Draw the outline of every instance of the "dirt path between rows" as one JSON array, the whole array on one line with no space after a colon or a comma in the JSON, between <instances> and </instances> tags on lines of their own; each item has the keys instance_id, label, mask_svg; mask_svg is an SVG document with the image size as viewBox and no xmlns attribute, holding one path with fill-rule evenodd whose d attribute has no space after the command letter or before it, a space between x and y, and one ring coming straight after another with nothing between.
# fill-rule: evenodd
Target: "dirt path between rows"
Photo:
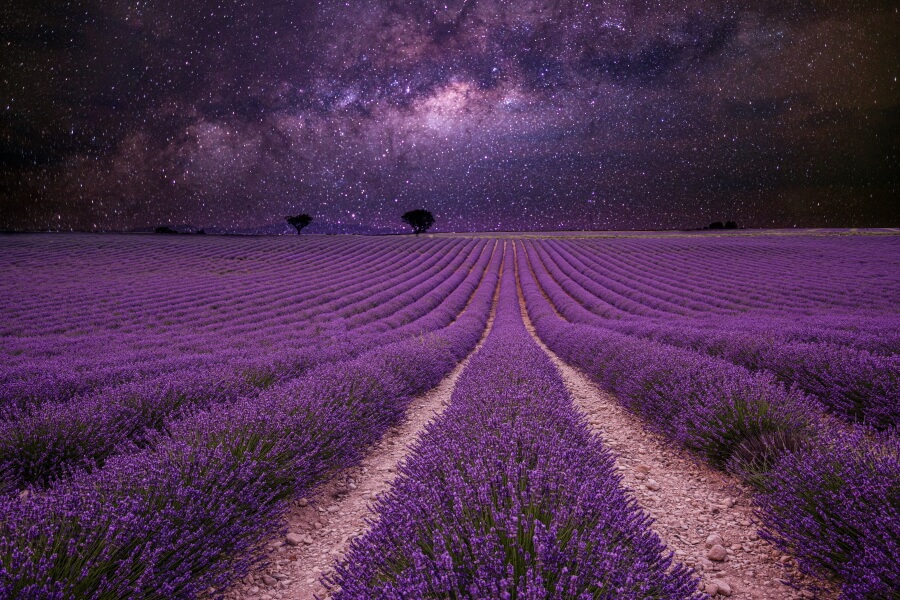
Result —
<instances>
[{"instance_id":1,"label":"dirt path between rows","mask_svg":"<svg viewBox=\"0 0 900 600\"><path fill-rule=\"evenodd\" d=\"M225 597L243 600L296 599L328 598L326 590L320 581L322 577L330 574L334 565L346 552L352 539L365 533L368 528L366 521L374 516L369 506L377 496L389 488L396 474L399 462L407 455L410 445L416 440L426 423L442 412L449 402L458 375L455 371L436 388L418 398L410 405L406 420L401 424L390 429L359 465L345 470L329 481L316 489L316 493L308 499L301 499L293 505L287 517L288 536L270 541L271 554L269 567L248 576Z\"/></svg>"},{"instance_id":2,"label":"dirt path between rows","mask_svg":"<svg viewBox=\"0 0 900 600\"><path fill-rule=\"evenodd\" d=\"M835 599L836 593L799 591L788 582L801 580L793 560L758 537L756 521L748 492L736 479L702 464L661 435L649 432L639 418L626 410L616 399L593 384L585 374L567 364L542 343L530 321L520 291L520 303L527 329L556 365L575 403L604 442L616 455L616 463L624 482L641 506L655 521L653 528L679 561L694 568L701 577L706 592L714 596L730 596L737 599L774 600L801 598Z\"/></svg>"},{"instance_id":3,"label":"dirt path between rows","mask_svg":"<svg viewBox=\"0 0 900 600\"><path fill-rule=\"evenodd\" d=\"M236 600L307 600L331 597L321 580L332 573L334 565L344 556L353 538L363 535L369 528L367 521L375 516L370 507L377 496L388 490L396 476L398 464L407 456L412 445L427 425L448 406L457 381L470 359L483 345L492 327L500 287L498 283L487 325L475 349L435 388L412 401L408 409L404 422L390 429L379 442L374 445L359 465L342 471L329 481L316 488L316 493L309 498L300 499L293 504L286 518L289 533L283 538L273 539L268 545L271 552L267 567L250 574L224 594L225 598Z\"/></svg>"},{"instance_id":4,"label":"dirt path between rows","mask_svg":"<svg viewBox=\"0 0 900 600\"><path fill-rule=\"evenodd\" d=\"M586 376L552 355L576 404L608 447L617 454L617 466L623 477L623 484L629 488L639 503L656 521L653 527L679 561L694 568L702 577L706 593L754 599L779 599L811 597L794 589L788 582L797 580L793 561L757 537L757 526L749 496L737 481L697 462L673 446L671 441L648 432L642 422L590 382Z\"/></svg>"}]
</instances>

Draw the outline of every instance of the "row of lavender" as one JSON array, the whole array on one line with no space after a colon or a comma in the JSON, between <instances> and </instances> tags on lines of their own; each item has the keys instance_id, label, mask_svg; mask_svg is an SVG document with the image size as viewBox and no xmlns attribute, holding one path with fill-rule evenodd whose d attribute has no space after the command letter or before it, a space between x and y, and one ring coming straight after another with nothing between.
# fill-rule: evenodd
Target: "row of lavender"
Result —
<instances>
[{"instance_id":1,"label":"row of lavender","mask_svg":"<svg viewBox=\"0 0 900 600\"><path fill-rule=\"evenodd\" d=\"M722 329L773 336L785 341L829 342L884 354L900 352L899 317L894 309L900 290L895 274L897 269L897 237L842 237L812 236L787 240L765 236L726 239L696 236L682 240L641 240L542 242L540 246L561 251L576 272L571 276L584 286L585 277L595 284L590 310L614 320L647 319L668 322L686 317L692 325L712 331Z\"/></svg>"},{"instance_id":2,"label":"row of lavender","mask_svg":"<svg viewBox=\"0 0 900 600\"><path fill-rule=\"evenodd\" d=\"M563 359L580 368L646 420L649 425L704 458L713 466L732 470L758 489L756 498L768 537L783 549L797 556L803 569L815 575L833 577L840 582L844 599L890 598L900 586L900 445L895 433L849 427L828 417L818 401L800 390L786 387L769 372L750 370L713 356L613 331L610 327L569 321L560 315L576 314L580 303L565 291L542 262L534 245L524 244L519 255L519 269L524 296L538 335Z\"/></svg>"},{"instance_id":3,"label":"row of lavender","mask_svg":"<svg viewBox=\"0 0 900 600\"><path fill-rule=\"evenodd\" d=\"M148 375L180 368L197 368L210 354L210 348L222 347L231 350L247 345L245 331L226 331L206 326L204 318L227 324L234 320L235 314L217 315L207 307L205 301L199 301L195 307L194 323L184 328L192 331L206 351L185 347L182 341L185 335L175 339L164 337L160 339L148 334L141 344L158 356L165 357L162 363L149 364L145 356L119 352L120 334L116 331L97 329L84 336L48 335L48 342L58 346L70 339L86 339L104 347L104 352L78 356L81 348L57 350L58 363L48 361L35 365L35 370L21 369L4 377L6 384L26 383L39 388L41 393L18 395L25 400L61 399L69 397L64 390L34 384L32 380L43 371L48 379L68 375L69 361L78 360L81 368L71 373L80 390L120 382L128 377L106 378L106 367L112 364L118 369L132 368L131 377L145 379ZM273 295L268 305L254 308L255 336L267 342L252 348L258 354L261 345L269 350L265 354L275 354L283 349L303 352L303 348L297 348L298 342L321 341L321 336L306 339L301 335L312 320L316 327L326 329L337 321L344 320L340 312L346 308L357 308L363 301L370 307L372 295L380 292L384 297L376 300L408 301L410 296L401 294L400 284L407 285L412 278L424 290L430 289L430 284L424 285L429 277L440 276L437 271L421 272L421 267L400 260L379 269L395 269L387 279L377 272L355 282L355 289L344 289L340 302L325 302L330 294L325 280L314 277L297 277L302 285L286 286L280 274L267 271L252 274L252 284L263 292ZM292 327L282 331L272 319L281 310L276 290L285 286L294 297L295 305ZM458 265L446 262L462 256L445 248L432 248L431 267L441 259L443 268L451 270ZM230 304L241 302L240 291L220 284L218 303ZM166 288L147 278L143 285L165 298ZM291 342L290 346L276 346L270 336L272 329ZM8 336L3 339L4 347L14 346L23 339L19 336ZM302 245L293 251L301 257L317 249ZM5 386L1 397L8 401L18 396ZM369 267L386 257L375 252ZM336 276L336 286L353 283ZM302 310L305 305L314 306L318 314ZM92 286L82 282L82 293L87 293ZM382 311L398 309L395 304L382 307ZM17 307L16 313L27 314L27 308ZM408 267L412 270L400 273L395 270ZM415 255L414 248L408 248L406 254ZM164 255L161 259L169 260L177 257ZM305 294L299 294L304 288L312 288Z\"/></svg>"},{"instance_id":4,"label":"row of lavender","mask_svg":"<svg viewBox=\"0 0 900 600\"><path fill-rule=\"evenodd\" d=\"M115 339L146 352L153 347L161 314L172 322L163 333L179 343L195 334L249 318L259 318L256 313L263 311L271 322L277 305L294 311L289 320L296 321L296 312L308 305L303 294L317 290L327 296L328 290L321 285L352 284L354 275L365 281L376 275L375 264L361 259L365 244L330 254L319 239L294 246L293 255L274 251L269 244L243 248L236 239L210 248L175 246L148 239L114 238L104 250L118 260L118 267L97 264L104 255L94 255L83 238L80 246L59 249L82 259L84 266L58 264L68 255L53 254L41 246L8 249L12 265L10 272L10 297L18 319L4 323L5 351L19 353L22 360L49 357L63 350L90 348L82 344L82 337L105 328L113 331ZM389 248L369 247L377 258L404 260L402 253L391 253ZM145 255L153 256L158 265L155 270L141 264ZM221 266L235 260L244 266L241 271ZM43 268L49 270L51 282L40 276ZM329 280L321 278L325 268L332 272ZM317 255L323 255L322 265L314 265ZM261 330L257 335L266 337L269 330ZM96 362L86 362L90 368L96 368ZM344 270L349 278L342 282ZM220 252L210 256L214 248Z\"/></svg>"},{"instance_id":5,"label":"row of lavender","mask_svg":"<svg viewBox=\"0 0 900 600\"><path fill-rule=\"evenodd\" d=\"M519 307L512 252L507 250L496 316L488 338L460 376L449 408L431 424L412 450L390 492L377 501L378 523L365 537L354 541L333 582L337 599L480 598L595 598L599 599L700 598L696 581L685 567L675 564L649 526L649 521L622 488L611 456L575 409L553 364L525 330Z\"/></svg>"},{"instance_id":6,"label":"row of lavender","mask_svg":"<svg viewBox=\"0 0 900 600\"><path fill-rule=\"evenodd\" d=\"M749 311L764 311L775 318L786 313L803 314L811 309L829 307L832 315L846 308L855 313L862 309L882 310L889 307L887 300L900 291L893 275L896 269L897 236L808 236L787 238L770 235L719 237L700 235L678 239L600 240L566 241L558 244L587 256L600 263L609 280L618 282L621 296L637 300L642 296L654 301L640 303L667 316L678 314L700 317L716 314L740 314ZM668 307L653 302L667 299L673 303Z\"/></svg>"},{"instance_id":7,"label":"row of lavender","mask_svg":"<svg viewBox=\"0 0 900 600\"><path fill-rule=\"evenodd\" d=\"M400 419L411 398L436 384L475 346L487 322L499 271L499 252L479 277L481 281L460 315L448 324L441 311L433 311L423 320L421 334L371 349L356 358L319 366L299 378L276 385L258 395L189 414L149 437L146 447L109 458L101 469L81 473L42 489L0 499L0 598L48 598L193 597L209 588L222 587L262 557L261 541L270 534L289 498L306 492L328 473L353 463L367 447Z\"/></svg>"},{"instance_id":8,"label":"row of lavender","mask_svg":"<svg viewBox=\"0 0 900 600\"><path fill-rule=\"evenodd\" d=\"M409 244L387 244L376 241L359 244L333 238L305 238L288 243L284 240L252 240L214 238L192 241L112 236L75 236L62 240L25 236L0 240L5 255L12 296L25 311L20 321L3 323L3 335L30 335L49 325L40 315L41 310L55 314L50 333L83 328L91 324L103 325L111 321L110 308L120 312L115 320L122 330L130 330L139 335L146 334L148 308L150 313L189 310L196 300L215 303L226 298L234 301L220 307L230 319L244 314L243 307L252 306L263 293L259 288L259 276L267 276L286 284L282 289L271 286L265 292L265 302L280 291L299 291L329 271L333 277L371 272L373 256L402 259ZM93 290L84 290L84 279L93 280ZM222 283L227 284L233 297L223 296ZM27 294L17 295L17 284L23 285ZM173 327L173 333L182 334L182 327ZM57 315L61 305L70 310ZM189 320L179 325L192 326Z\"/></svg>"},{"instance_id":9,"label":"row of lavender","mask_svg":"<svg viewBox=\"0 0 900 600\"><path fill-rule=\"evenodd\" d=\"M207 333L203 349L189 347L183 341L191 335L180 332L171 336L155 336L152 330L152 323L148 322L139 336L123 333L115 327L115 311L107 308L107 319L112 322L105 327L100 322L92 331L88 328L76 328L70 333L58 333L41 336L24 332L6 338L3 346L13 346L13 352L23 352L24 360L33 365L31 372L20 364L3 378L8 381L29 379L42 370L63 376L70 375L82 388L91 386L93 380L99 379L100 386L119 375L121 381L128 376L104 372L110 363L121 371L122 363L135 364L133 377L139 377L149 369L156 370L180 366L154 364L160 361L181 358L187 367L194 366L200 361L207 359L219 345L231 349L248 346L243 335L229 336L199 323L209 314L227 323L235 315L216 315L216 303L211 310L202 294L198 294L194 315L196 322L183 327L189 332ZM256 276L256 287L275 295L281 279L263 271ZM151 292L166 299L166 286L150 278L143 280L144 294L135 294L139 300ZM270 332L272 305L256 317L263 324L256 336L265 339ZM240 300L231 286L223 285L220 290L221 302L229 305ZM96 352L95 346L98 339L104 339L108 350L105 354ZM114 274L115 290L109 294L128 292ZM92 281L92 286L81 284L85 289L74 292L89 295L91 287L103 287ZM19 312L27 314L30 307L19 307ZM161 260L170 260L176 257L162 255ZM15 345L33 344L24 350ZM275 304L277 299L270 298L270 304ZM139 307L134 307L134 312L140 312ZM128 263L127 257L123 257L123 263Z\"/></svg>"},{"instance_id":10,"label":"row of lavender","mask_svg":"<svg viewBox=\"0 0 900 600\"><path fill-rule=\"evenodd\" d=\"M830 411L852 421L864 422L881 429L894 427L900 420L900 355L876 353L856 346L866 345L872 332L884 327L897 332L900 320L892 305L883 305L891 296L891 288L884 290L880 306L868 305L866 313L883 313L874 319L856 306L857 319L855 330L863 330L856 344L851 331L843 331L843 336L826 341L797 340L798 329L785 328L773 333L772 316L753 313L739 318L739 326L735 327L736 318L730 318L721 329L697 326L696 319L658 318L642 316L636 310L626 318L612 319L597 308L609 285L606 264L583 252L574 243L564 246L551 242L533 244L533 253L558 287L576 301L557 306L569 321L611 329L616 331L710 354L750 369L770 372L789 385L795 385L818 398ZM810 303L807 308L823 313L840 309ZM647 298L636 298L634 304L650 311ZM781 319L791 313L784 309ZM712 286L709 296L716 295ZM900 291L895 299L900 302Z\"/></svg>"},{"instance_id":11,"label":"row of lavender","mask_svg":"<svg viewBox=\"0 0 900 600\"><path fill-rule=\"evenodd\" d=\"M247 303L242 287L218 283L219 295L213 302L208 295L198 294L175 331L153 336L147 323L142 336L126 335L104 323L74 325L69 333L44 333L46 326L2 337L6 358L0 380L0 405L28 404L49 399L61 400L105 386L140 380L174 371L232 367L246 370L249 376L268 368L254 356L284 354L283 362L291 360L302 361L312 352L303 345L321 344L321 339L347 337L349 332L392 314L429 291L435 278L448 278L466 260L469 267L485 243L463 242L394 248L388 256L371 246L372 256L363 262L369 270L355 270L346 278L327 271L285 281L283 272L271 268L247 274L245 280L262 299L248 304L246 318L232 311L212 311L209 306L232 306ZM55 319L69 312L61 308L34 306L12 293L11 302L17 316L10 321L18 323L35 313ZM140 301L152 294L162 306L178 295L161 282L145 275ZM95 288L105 289L92 278L84 278L71 293L92 298L97 295ZM124 295L121 272L110 275L111 294ZM294 250L300 257L318 250L302 245ZM160 260L177 262L177 257L162 253ZM145 247L128 248L138 256ZM359 243L352 255L369 245ZM141 310L138 302L130 310L139 314ZM22 270L33 265L23 259ZM128 256L123 254L122 263L129 264ZM194 286L187 285L188 292L195 292ZM343 264L336 260L333 269Z\"/></svg>"}]
</instances>

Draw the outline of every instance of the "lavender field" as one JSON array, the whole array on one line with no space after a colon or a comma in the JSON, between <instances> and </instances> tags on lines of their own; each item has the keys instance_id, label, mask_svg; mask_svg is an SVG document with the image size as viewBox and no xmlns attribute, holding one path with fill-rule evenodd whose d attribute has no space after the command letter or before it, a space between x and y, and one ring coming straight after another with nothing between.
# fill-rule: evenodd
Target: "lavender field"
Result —
<instances>
[{"instance_id":1,"label":"lavender field","mask_svg":"<svg viewBox=\"0 0 900 600\"><path fill-rule=\"evenodd\" d=\"M605 235L585 234L259 237L61 234L0 236L0 598L336 598L340 599L487 598L785 598L900 599L900 233L885 231ZM609 444L619 425L583 409L559 363L580 374L585 397L609 400L664 448L651 469L652 450L630 434L613 450ZM425 424L396 447L391 436L416 417ZM426 416L423 398L444 386L448 397ZM389 450L397 467L375 469L374 457ZM681 479L687 491L682 503L666 492ZM367 516L346 525L354 501ZM731 495L709 504L722 488Z\"/></svg>"}]
</instances>

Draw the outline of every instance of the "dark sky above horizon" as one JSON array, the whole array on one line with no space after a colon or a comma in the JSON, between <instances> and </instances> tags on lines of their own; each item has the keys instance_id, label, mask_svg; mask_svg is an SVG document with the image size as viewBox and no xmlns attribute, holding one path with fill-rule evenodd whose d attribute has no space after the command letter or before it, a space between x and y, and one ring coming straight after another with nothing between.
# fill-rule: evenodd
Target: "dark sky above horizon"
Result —
<instances>
[{"instance_id":1,"label":"dark sky above horizon","mask_svg":"<svg viewBox=\"0 0 900 600\"><path fill-rule=\"evenodd\" d=\"M279 222L284 215L307 211L321 222L396 228L404 211L422 207L435 213L435 230L688 228L730 218L746 226L888 226L900 224L900 17L896 3L838 0L582 1L556 0L84 1L14 0L0 8L0 229L123 229L164 224L244 228Z\"/></svg>"}]
</instances>

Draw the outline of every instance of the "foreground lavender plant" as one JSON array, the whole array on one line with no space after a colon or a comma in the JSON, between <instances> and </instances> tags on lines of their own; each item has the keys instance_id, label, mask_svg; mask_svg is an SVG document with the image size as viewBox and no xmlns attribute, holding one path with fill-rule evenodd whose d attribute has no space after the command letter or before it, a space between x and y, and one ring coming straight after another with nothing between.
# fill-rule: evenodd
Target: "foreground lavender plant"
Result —
<instances>
[{"instance_id":1,"label":"foreground lavender plant","mask_svg":"<svg viewBox=\"0 0 900 600\"><path fill-rule=\"evenodd\" d=\"M900 440L895 432L877 433L858 428L848 432L832 431L791 453L786 453L763 478L757 499L767 536L783 550L797 556L801 568L812 574L836 576L841 583L842 598L846 600L897 598L900 593Z\"/></svg>"},{"instance_id":2,"label":"foreground lavender plant","mask_svg":"<svg viewBox=\"0 0 900 600\"><path fill-rule=\"evenodd\" d=\"M226 447L195 447L173 440L162 444L153 452L114 459L97 475L76 480L64 488L22 498L12 496L0 501L0 598L28 600L98 598L191 598L210 586L224 585L235 572L240 573L260 554L260 539L284 507L285 483L290 480L284 445L278 444L249 457L235 457ZM244 558L234 563L235 554ZM210 498L218 499L211 507Z\"/></svg>"},{"instance_id":3,"label":"foreground lavender plant","mask_svg":"<svg viewBox=\"0 0 900 600\"><path fill-rule=\"evenodd\" d=\"M380 521L362 540L353 542L348 558L337 568L337 599L484 598L700 598L690 571L674 563L657 536L649 530L649 520L621 488L612 457L574 409L561 380L546 354L530 339L519 314L512 263L508 261L493 330L458 382L450 408L425 431L390 492L376 503Z\"/></svg>"}]
</instances>

